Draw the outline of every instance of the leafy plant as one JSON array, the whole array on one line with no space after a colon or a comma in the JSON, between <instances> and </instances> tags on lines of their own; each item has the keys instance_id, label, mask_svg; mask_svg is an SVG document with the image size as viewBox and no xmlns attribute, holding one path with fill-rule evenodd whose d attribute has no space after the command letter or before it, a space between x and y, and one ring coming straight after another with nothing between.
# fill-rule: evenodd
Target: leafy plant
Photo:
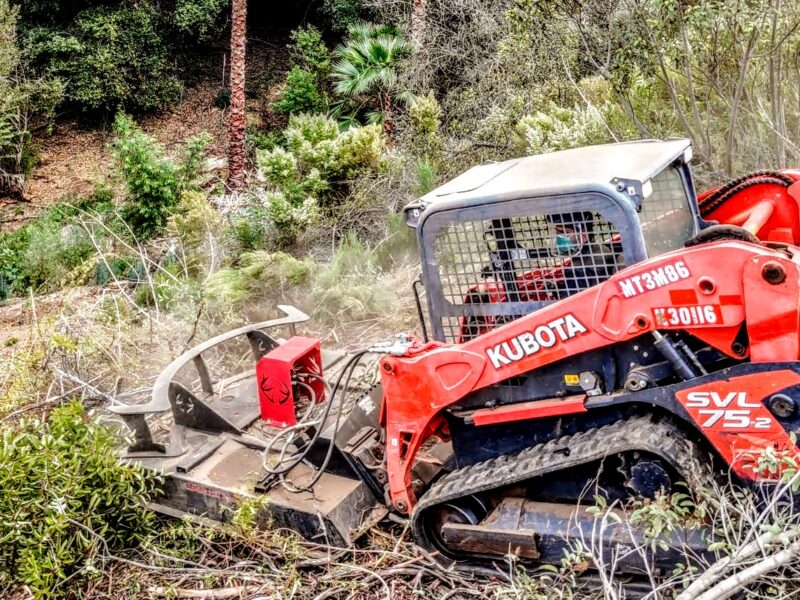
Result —
<instances>
[{"instance_id":1,"label":"leafy plant","mask_svg":"<svg viewBox=\"0 0 800 600\"><path fill-rule=\"evenodd\" d=\"M398 102L410 104L414 98L413 94L399 84L397 72L401 61L411 54L411 46L396 29L383 25L360 23L349 28L347 41L334 51L335 62L332 73L335 83L334 90L347 101L339 105L337 111L348 125L356 120L366 105L366 117L369 123L383 123L385 133L391 134L395 107Z\"/></svg>"},{"instance_id":2,"label":"leafy plant","mask_svg":"<svg viewBox=\"0 0 800 600\"><path fill-rule=\"evenodd\" d=\"M241 254L239 266L222 269L210 276L206 290L209 298L228 308L241 306L244 302L252 300L256 297L276 290L299 285L307 281L311 274L311 264L306 261L301 261L283 252L271 253L262 250Z\"/></svg>"},{"instance_id":3,"label":"leafy plant","mask_svg":"<svg viewBox=\"0 0 800 600\"><path fill-rule=\"evenodd\" d=\"M318 216L317 207L324 208L334 203L337 197L335 190L347 181L359 175L373 172L379 168L383 146L380 129L376 125L355 128L340 132L334 119L320 115L292 115L284 135L284 146L276 146L271 150L257 152L257 166L271 188L265 200L266 215L274 232L274 241L280 246L290 245Z\"/></svg>"},{"instance_id":4,"label":"leafy plant","mask_svg":"<svg viewBox=\"0 0 800 600\"><path fill-rule=\"evenodd\" d=\"M317 85L323 90L327 87L332 66L330 50L326 46L318 29L312 26L307 26L293 30L290 35L292 43L289 48L292 61L297 66L312 74Z\"/></svg>"},{"instance_id":5,"label":"leafy plant","mask_svg":"<svg viewBox=\"0 0 800 600\"><path fill-rule=\"evenodd\" d=\"M292 43L289 47L292 67L288 73L280 99L273 104L273 109L279 112L290 114L305 112L323 112L327 111L329 78L331 70L331 59L330 52L324 42L318 29L312 26L295 29L291 34Z\"/></svg>"},{"instance_id":6,"label":"leafy plant","mask_svg":"<svg viewBox=\"0 0 800 600\"><path fill-rule=\"evenodd\" d=\"M38 161L38 151L31 132L32 121L36 118L45 122L52 118L55 107L61 99L63 87L59 81L48 79L30 79L27 75L17 43L17 26L18 8L9 4L8 0L0 0L0 190L21 193L26 179Z\"/></svg>"},{"instance_id":7,"label":"leafy plant","mask_svg":"<svg viewBox=\"0 0 800 600\"><path fill-rule=\"evenodd\" d=\"M436 163L441 161L443 153L443 142L440 132L442 110L433 93L431 91L426 95L418 97L408 110L409 125L408 140L407 145L416 156L425 158L429 161Z\"/></svg>"},{"instance_id":8,"label":"leafy plant","mask_svg":"<svg viewBox=\"0 0 800 600\"><path fill-rule=\"evenodd\" d=\"M314 113L323 112L327 109L327 97L319 89L314 74L295 65L289 72L279 100L272 105L273 109L278 112L290 114L304 112Z\"/></svg>"},{"instance_id":9,"label":"leafy plant","mask_svg":"<svg viewBox=\"0 0 800 600\"><path fill-rule=\"evenodd\" d=\"M222 18L229 4L228 0L177 0L172 18L177 30L198 41L207 41L219 33Z\"/></svg>"},{"instance_id":10,"label":"leafy plant","mask_svg":"<svg viewBox=\"0 0 800 600\"><path fill-rule=\"evenodd\" d=\"M145 111L163 108L177 100L181 87L174 75L168 45L159 33L160 25L157 12L147 2L137 6L97 6L79 13L67 29L55 29L48 27L33 28L28 34L26 44L32 63L39 66L47 74L60 78L66 83L65 97L85 110L114 110L120 108L135 111Z\"/></svg>"},{"instance_id":11,"label":"leafy plant","mask_svg":"<svg viewBox=\"0 0 800 600\"><path fill-rule=\"evenodd\" d=\"M149 237L163 228L170 213L178 203L183 191L191 188L195 182L210 139L210 135L203 133L190 139L186 144L185 155L181 163L176 163L173 159L166 157L163 148L150 136L141 131L129 117L120 112L113 127L117 138L111 143L117 167L126 185L128 200L122 212L123 217L137 235Z\"/></svg>"},{"instance_id":12,"label":"leafy plant","mask_svg":"<svg viewBox=\"0 0 800 600\"><path fill-rule=\"evenodd\" d=\"M545 110L523 117L518 123L517 132L524 141L527 151L532 154L539 154L612 141L602 115L595 107L579 107L567 108L550 101Z\"/></svg>"},{"instance_id":13,"label":"leafy plant","mask_svg":"<svg viewBox=\"0 0 800 600\"><path fill-rule=\"evenodd\" d=\"M352 26L357 24L362 19L363 5L363 0L324 0L323 5L323 9L328 16L333 29L338 32L345 32Z\"/></svg>"},{"instance_id":14,"label":"leafy plant","mask_svg":"<svg viewBox=\"0 0 800 600\"><path fill-rule=\"evenodd\" d=\"M78 225L71 223L61 223L56 220L41 219L30 227L28 244L22 259L22 265L25 271L28 285L35 287L49 287L63 284L71 271L80 265L92 255L94 248L83 229Z\"/></svg>"},{"instance_id":15,"label":"leafy plant","mask_svg":"<svg viewBox=\"0 0 800 600\"><path fill-rule=\"evenodd\" d=\"M116 441L113 435L92 416L87 416L78 401L54 410L48 421L36 418L22 421L17 427L5 427L0 440L0 508L4 516L0 523L0 587L27 585L37 599L67 597L72 587L92 571L94 562L106 545L111 549L128 546L152 532L153 516L144 506L157 490L158 482L137 466L119 461L115 455Z\"/></svg>"}]
</instances>

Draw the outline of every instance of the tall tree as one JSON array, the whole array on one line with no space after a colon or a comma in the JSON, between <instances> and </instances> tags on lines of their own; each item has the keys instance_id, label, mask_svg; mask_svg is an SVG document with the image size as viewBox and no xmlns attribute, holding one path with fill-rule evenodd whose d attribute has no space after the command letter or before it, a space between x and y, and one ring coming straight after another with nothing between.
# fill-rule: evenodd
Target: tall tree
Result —
<instances>
[{"instance_id":1,"label":"tall tree","mask_svg":"<svg viewBox=\"0 0 800 600\"><path fill-rule=\"evenodd\" d=\"M244 185L245 165L245 84L246 40L246 24L247 0L232 0L231 53L230 78L230 90L231 94L230 113L229 169L228 184L231 190L240 190Z\"/></svg>"}]
</instances>

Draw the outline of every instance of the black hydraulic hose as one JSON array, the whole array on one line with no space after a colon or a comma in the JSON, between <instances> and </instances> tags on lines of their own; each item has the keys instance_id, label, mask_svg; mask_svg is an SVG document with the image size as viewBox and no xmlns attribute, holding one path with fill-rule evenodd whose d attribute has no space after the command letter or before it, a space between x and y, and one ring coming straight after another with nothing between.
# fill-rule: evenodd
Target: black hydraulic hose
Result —
<instances>
[{"instance_id":1,"label":"black hydraulic hose","mask_svg":"<svg viewBox=\"0 0 800 600\"><path fill-rule=\"evenodd\" d=\"M348 361L340 373L333 388L329 399L324 409L323 414L320 419L320 424L316 429L311 439L304 450L287 466L267 471L273 475L284 475L303 461L319 438L325 423L329 414L342 380L346 372L350 372L346 381L346 386L349 381L355 365L367 351L360 351L352 356ZM337 416L337 425L340 412ZM331 448L333 444L331 441Z\"/></svg>"},{"instance_id":2,"label":"black hydraulic hose","mask_svg":"<svg viewBox=\"0 0 800 600\"><path fill-rule=\"evenodd\" d=\"M331 400L329 406L333 404L336 390L339 382L344 374L345 370L348 371L343 388L344 392L336 416L331 437L325 458L315 474L310 481L301 487L293 486L292 492L296 492L309 491L324 474L332 457L335 444L335 439L338 432L341 417L344 407L344 403L351 378L360 360L368 352L362 351L353 356L341 372L336 385L331 395ZM315 434L322 431L322 427L320 427ZM310 449L314 441L313 439L308 448ZM315 435L315 440L318 436L319 435Z\"/></svg>"}]
</instances>

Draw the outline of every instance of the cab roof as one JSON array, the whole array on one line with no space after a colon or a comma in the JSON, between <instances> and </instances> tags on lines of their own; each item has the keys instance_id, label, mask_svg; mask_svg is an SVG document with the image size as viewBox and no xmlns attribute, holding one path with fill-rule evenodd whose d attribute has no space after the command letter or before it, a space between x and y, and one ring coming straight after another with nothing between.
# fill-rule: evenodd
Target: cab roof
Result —
<instances>
[{"instance_id":1,"label":"cab roof","mask_svg":"<svg viewBox=\"0 0 800 600\"><path fill-rule=\"evenodd\" d=\"M472 168L425 195L412 204L422 209L439 205L467 205L520 198L607 190L619 181L644 183L682 156L691 143L689 139L646 140L585 147L497 162L483 164Z\"/></svg>"}]
</instances>

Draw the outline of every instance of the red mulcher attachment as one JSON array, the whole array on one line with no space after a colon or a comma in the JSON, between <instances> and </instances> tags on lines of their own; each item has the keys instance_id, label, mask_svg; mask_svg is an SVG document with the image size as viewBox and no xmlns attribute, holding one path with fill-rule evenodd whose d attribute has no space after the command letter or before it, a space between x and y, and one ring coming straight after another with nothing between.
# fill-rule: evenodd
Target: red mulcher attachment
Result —
<instances>
[{"instance_id":1,"label":"red mulcher attachment","mask_svg":"<svg viewBox=\"0 0 800 600\"><path fill-rule=\"evenodd\" d=\"M698 203L701 215L705 220L716 221L722 224L740 226L763 241L795 244L800 244L800 170L781 170L755 172L736 179L726 184L701 193L698 197Z\"/></svg>"}]
</instances>

